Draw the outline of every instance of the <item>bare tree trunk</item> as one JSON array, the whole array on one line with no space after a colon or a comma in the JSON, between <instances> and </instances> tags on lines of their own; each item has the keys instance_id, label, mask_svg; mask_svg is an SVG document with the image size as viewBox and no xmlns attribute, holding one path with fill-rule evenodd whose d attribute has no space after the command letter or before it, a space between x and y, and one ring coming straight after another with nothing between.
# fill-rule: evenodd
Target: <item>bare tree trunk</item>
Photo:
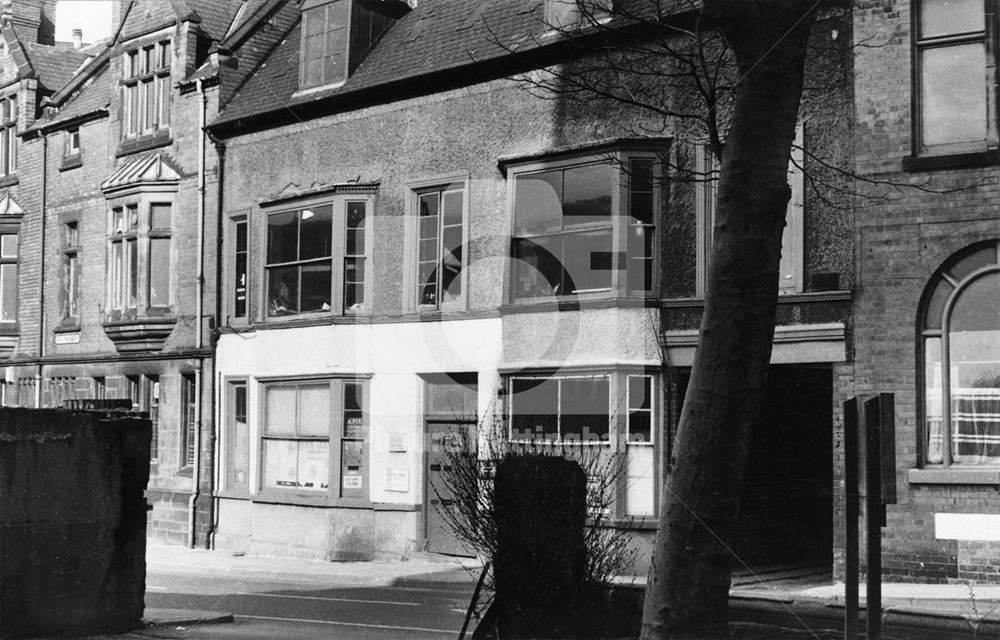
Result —
<instances>
[{"instance_id":1,"label":"bare tree trunk","mask_svg":"<svg viewBox=\"0 0 1000 640\"><path fill-rule=\"evenodd\" d=\"M715 240L699 342L659 514L659 525L644 606L642 639L728 638L728 593L730 585L730 549L739 502L750 429L757 417L763 397L775 323L781 238L789 192L787 170L802 89L806 43L815 5L800 0L705 0L705 11L729 41L740 71L731 127L723 150L714 234Z\"/></svg>"}]
</instances>

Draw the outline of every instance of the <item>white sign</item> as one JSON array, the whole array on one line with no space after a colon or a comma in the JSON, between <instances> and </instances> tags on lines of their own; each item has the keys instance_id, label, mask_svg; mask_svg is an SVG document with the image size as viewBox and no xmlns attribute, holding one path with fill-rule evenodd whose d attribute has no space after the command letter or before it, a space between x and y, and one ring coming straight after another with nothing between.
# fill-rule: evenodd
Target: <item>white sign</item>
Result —
<instances>
[{"instance_id":1,"label":"white sign","mask_svg":"<svg viewBox=\"0 0 1000 640\"><path fill-rule=\"evenodd\" d=\"M55 344L61 345L70 344L78 344L80 341L80 333L70 333L68 334L57 334L55 337Z\"/></svg>"},{"instance_id":2,"label":"white sign","mask_svg":"<svg viewBox=\"0 0 1000 640\"><path fill-rule=\"evenodd\" d=\"M407 452L407 440L405 432L393 432L389 434L389 452Z\"/></svg>"},{"instance_id":3,"label":"white sign","mask_svg":"<svg viewBox=\"0 0 1000 640\"><path fill-rule=\"evenodd\" d=\"M1000 541L1000 514L973 514L951 513L935 513L935 538L940 539L983 541Z\"/></svg>"},{"instance_id":4,"label":"white sign","mask_svg":"<svg viewBox=\"0 0 1000 640\"><path fill-rule=\"evenodd\" d=\"M397 492L409 492L409 471L406 469L388 468L386 472L386 490Z\"/></svg>"},{"instance_id":5,"label":"white sign","mask_svg":"<svg viewBox=\"0 0 1000 640\"><path fill-rule=\"evenodd\" d=\"M362 489L362 478L360 474L344 474L342 478L342 485L344 489Z\"/></svg>"}]
</instances>

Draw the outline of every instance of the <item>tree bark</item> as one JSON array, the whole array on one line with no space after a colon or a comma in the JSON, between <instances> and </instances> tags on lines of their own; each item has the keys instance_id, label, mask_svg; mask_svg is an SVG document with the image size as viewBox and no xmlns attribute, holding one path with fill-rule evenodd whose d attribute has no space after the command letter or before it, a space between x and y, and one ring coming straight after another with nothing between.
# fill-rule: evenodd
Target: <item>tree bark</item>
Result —
<instances>
[{"instance_id":1,"label":"tree bark","mask_svg":"<svg viewBox=\"0 0 1000 640\"><path fill-rule=\"evenodd\" d=\"M704 0L705 14L728 39L738 66L739 81L731 124L722 155L711 264L699 341L661 502L658 529L644 605L642 639L728 638L728 597L733 534L738 511L750 429L757 418L764 393L774 331L782 231L789 194L787 170L802 90L807 40L815 6L801 0Z\"/></svg>"}]
</instances>

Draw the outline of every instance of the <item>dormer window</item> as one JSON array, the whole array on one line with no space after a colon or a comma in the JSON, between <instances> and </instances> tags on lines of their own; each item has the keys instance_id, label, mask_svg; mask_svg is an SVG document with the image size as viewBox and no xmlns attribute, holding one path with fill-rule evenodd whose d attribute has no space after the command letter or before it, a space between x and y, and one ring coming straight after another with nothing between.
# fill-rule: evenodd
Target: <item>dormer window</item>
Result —
<instances>
[{"instance_id":1,"label":"dormer window","mask_svg":"<svg viewBox=\"0 0 1000 640\"><path fill-rule=\"evenodd\" d=\"M400 13L400 6L407 7L396 0L383 0L379 12L365 6L358 0L307 0L303 3L299 88L303 90L342 84L364 58L372 47Z\"/></svg>"},{"instance_id":2,"label":"dormer window","mask_svg":"<svg viewBox=\"0 0 1000 640\"><path fill-rule=\"evenodd\" d=\"M554 30L570 29L603 21L609 17L612 10L612 0L545 0L545 12L544 19L547 27Z\"/></svg>"},{"instance_id":3,"label":"dormer window","mask_svg":"<svg viewBox=\"0 0 1000 640\"><path fill-rule=\"evenodd\" d=\"M169 41L163 41L134 49L125 53L123 63L123 137L132 138L154 134L169 127L170 45Z\"/></svg>"}]
</instances>

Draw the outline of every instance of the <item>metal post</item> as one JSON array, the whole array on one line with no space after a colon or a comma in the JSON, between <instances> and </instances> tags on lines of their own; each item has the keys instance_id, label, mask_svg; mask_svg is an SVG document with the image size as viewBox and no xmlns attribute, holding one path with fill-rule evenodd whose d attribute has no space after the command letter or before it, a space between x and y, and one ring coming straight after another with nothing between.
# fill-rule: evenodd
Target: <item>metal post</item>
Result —
<instances>
[{"instance_id":1,"label":"metal post","mask_svg":"<svg viewBox=\"0 0 1000 640\"><path fill-rule=\"evenodd\" d=\"M859 530L858 423L858 407L856 397L844 402L844 434L846 513L846 528L845 543L846 547L845 574L845 615L844 636L845 640L858 640L859 582Z\"/></svg>"},{"instance_id":2,"label":"metal post","mask_svg":"<svg viewBox=\"0 0 1000 640\"><path fill-rule=\"evenodd\" d=\"M866 601L867 621L867 640L881 640L882 635L881 612L881 530L884 517L884 506L882 501L881 470L880 398L873 398L864 403L865 418L866 470L867 575Z\"/></svg>"}]
</instances>

